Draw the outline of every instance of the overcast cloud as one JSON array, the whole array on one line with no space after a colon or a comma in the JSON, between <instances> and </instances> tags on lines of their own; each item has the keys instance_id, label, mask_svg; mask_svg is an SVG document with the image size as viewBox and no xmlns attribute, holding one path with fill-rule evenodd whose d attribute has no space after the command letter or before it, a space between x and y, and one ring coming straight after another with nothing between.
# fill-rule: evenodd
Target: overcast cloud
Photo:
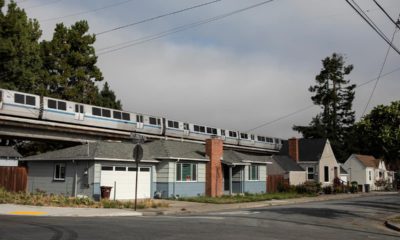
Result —
<instances>
[{"instance_id":1,"label":"overcast cloud","mask_svg":"<svg viewBox=\"0 0 400 240\"><path fill-rule=\"evenodd\" d=\"M315 76L321 70L321 60L335 52L345 54L347 63L355 65L350 77L353 83L359 84L372 79L378 75L388 45L356 14L344 0L276 0L262 6L195 28L108 54L99 55L98 65L101 69L105 78L122 102L125 110L167 117L173 119L230 129L244 131L312 104L308 87L313 84ZM46 0L26 0L19 5L27 8L28 17L39 19L43 32L43 39L50 39L56 23L63 21L67 26L81 19L88 20L93 34L115 27L206 2L211 0L160 0L142 1L136 0L111 8L83 15L48 21L40 21L97 8L124 0L107 1L75 0L62 1ZM182 25L209 18L245 7L262 1L224 0L213 4L125 29L97 36L96 49L154 34ZM291 130L292 126L308 124L312 117L319 111L318 106L259 129L255 133L285 138L299 135ZM400 85L400 70L381 79L371 102L369 110L378 104L386 104L399 99ZM392 35L394 27L371 0L363 0L358 3L388 36ZM356 90L354 105L358 118L362 112L373 86L372 83ZM400 12L400 0L379 0L391 16L396 19ZM388 72L400 67L400 56L391 50L384 72ZM400 48L400 32L393 42ZM34 7L53 2L41 7Z\"/></svg>"}]
</instances>

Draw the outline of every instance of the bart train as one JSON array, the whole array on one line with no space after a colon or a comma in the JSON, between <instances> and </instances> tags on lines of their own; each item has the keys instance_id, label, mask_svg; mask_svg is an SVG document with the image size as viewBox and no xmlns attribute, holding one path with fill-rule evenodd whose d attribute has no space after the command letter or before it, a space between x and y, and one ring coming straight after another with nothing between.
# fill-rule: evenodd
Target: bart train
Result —
<instances>
[{"instance_id":1,"label":"bart train","mask_svg":"<svg viewBox=\"0 0 400 240\"><path fill-rule=\"evenodd\" d=\"M204 140L213 136L219 136L227 145L237 145L247 147L261 148L278 150L282 143L281 139L252 134L190 123L144 114L112 109L69 101L9 90L4 89L0 89L0 114L58 122L66 123L133 132L147 134L194 140Z\"/></svg>"}]
</instances>

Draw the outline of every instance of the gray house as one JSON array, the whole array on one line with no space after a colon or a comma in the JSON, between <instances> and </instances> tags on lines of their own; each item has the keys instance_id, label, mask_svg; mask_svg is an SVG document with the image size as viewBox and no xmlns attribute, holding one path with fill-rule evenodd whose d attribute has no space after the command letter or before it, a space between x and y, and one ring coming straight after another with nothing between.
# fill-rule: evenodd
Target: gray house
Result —
<instances>
[{"instance_id":1,"label":"gray house","mask_svg":"<svg viewBox=\"0 0 400 240\"><path fill-rule=\"evenodd\" d=\"M138 198L151 198L155 196L165 197L209 195L208 189L224 184L224 189L215 189L217 194L236 192L266 192L266 166L267 160L266 156L236 152L231 150L226 150L213 148L207 156L205 144L167 140L155 140L142 145L144 152L138 170L132 156L133 152L133 145L129 143L113 142L95 142L28 157L23 159L28 165L28 190L32 192L40 190L50 193L74 196L83 195L98 199L100 195L100 186L112 186L111 199L134 199L136 172L138 171ZM214 179L206 171L213 172L215 167L222 171ZM220 156L213 152L224 153Z\"/></svg>"},{"instance_id":2,"label":"gray house","mask_svg":"<svg viewBox=\"0 0 400 240\"><path fill-rule=\"evenodd\" d=\"M13 147L7 146L0 146L0 166L18 166L18 160L22 157Z\"/></svg>"},{"instance_id":3,"label":"gray house","mask_svg":"<svg viewBox=\"0 0 400 240\"><path fill-rule=\"evenodd\" d=\"M292 159L288 156L280 155L274 155L270 157L270 162L271 160L272 164L268 166L268 170L267 172L268 176L274 176L279 175L284 177L284 179L288 181L289 185L298 185L304 183L306 180L306 171L302 168Z\"/></svg>"}]
</instances>

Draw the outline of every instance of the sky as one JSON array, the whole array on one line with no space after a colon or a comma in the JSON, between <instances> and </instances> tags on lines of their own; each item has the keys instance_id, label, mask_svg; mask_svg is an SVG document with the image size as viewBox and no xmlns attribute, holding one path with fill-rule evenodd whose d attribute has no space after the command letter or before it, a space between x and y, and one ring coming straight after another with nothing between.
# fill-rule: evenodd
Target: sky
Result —
<instances>
[{"instance_id":1,"label":"sky","mask_svg":"<svg viewBox=\"0 0 400 240\"><path fill-rule=\"evenodd\" d=\"M321 60L335 52L343 55L347 64L354 64L354 69L349 77L352 83L360 84L378 77L388 46L344 0L275 0L263 5L193 28L112 52L100 50L117 44L155 35L177 27L215 17L262 2L262 0L222 0L207 5L144 23L99 35L94 46L98 55L98 64L104 77L123 104L124 110L166 117L171 119L245 132L265 123L274 122L252 131L257 134L281 138L300 137L298 133L292 130L293 125L307 125L320 110L317 105L286 118L281 118L312 105L308 88L315 83L315 77L322 68ZM23 0L17 4L25 9L29 17L38 19L43 33L42 39L51 40L55 24L62 22L68 26L79 20L86 19L90 25L90 33L99 33L110 29L208 2L212 0ZM400 71L396 71L380 79L367 111L379 104L387 104L400 98ZM357 0L360 6L388 37L392 37L395 27L371 0ZM359 120L375 83L370 83L357 89L353 107ZM400 13L400 0L378 0L393 18L397 19ZM387 73L400 67L400 55L391 50L382 73ZM400 30L394 38L394 44L400 49Z\"/></svg>"}]
</instances>

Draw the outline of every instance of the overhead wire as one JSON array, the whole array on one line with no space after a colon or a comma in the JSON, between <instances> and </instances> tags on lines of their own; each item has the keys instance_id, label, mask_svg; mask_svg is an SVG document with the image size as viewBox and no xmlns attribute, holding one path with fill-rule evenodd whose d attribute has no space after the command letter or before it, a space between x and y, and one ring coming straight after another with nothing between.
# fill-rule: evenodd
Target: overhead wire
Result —
<instances>
[{"instance_id":1,"label":"overhead wire","mask_svg":"<svg viewBox=\"0 0 400 240\"><path fill-rule=\"evenodd\" d=\"M176 33L183 31L203 25L212 22L217 21L230 16L264 5L275 0L268 0L255 4L233 11L213 17L202 20L170 29L159 33L147 36L129 41L122 43L117 44L102 48L102 50L113 48L113 49L101 52L96 55L102 55L121 50L130 47L148 42L154 40ZM122 45L126 46L118 47Z\"/></svg>"},{"instance_id":2,"label":"overhead wire","mask_svg":"<svg viewBox=\"0 0 400 240\"><path fill-rule=\"evenodd\" d=\"M196 5L182 9L164 14L153 17L152 17L135 22L127 24L117 27L106 30L96 33L95 33L98 37L98 35L102 35L107 33L119 30L125 28L148 22L158 19L168 16L183 12L204 6L222 1L223 0L216 0L212 1Z\"/></svg>"},{"instance_id":3,"label":"overhead wire","mask_svg":"<svg viewBox=\"0 0 400 240\"><path fill-rule=\"evenodd\" d=\"M398 23L397 22L399 22L399 19L396 23L395 21L394 20L381 5L375 0L373 0L375 3L381 10L390 20L395 26L396 27L398 27Z\"/></svg>"},{"instance_id":4,"label":"overhead wire","mask_svg":"<svg viewBox=\"0 0 400 240\"><path fill-rule=\"evenodd\" d=\"M380 69L378 77L376 80L372 90L369 96L366 104L362 114L361 117L363 117L364 116L371 101L378 84L385 65L386 65L387 59L391 48L389 45L385 55L384 60ZM397 26L396 26L391 39L391 42L393 42L395 35L398 29Z\"/></svg>"},{"instance_id":5,"label":"overhead wire","mask_svg":"<svg viewBox=\"0 0 400 240\"><path fill-rule=\"evenodd\" d=\"M24 9L26 10L38 8L53 4L55 4L60 2L63 0L53 0L53 1L45 3L39 4L29 7L25 7Z\"/></svg>"},{"instance_id":6,"label":"overhead wire","mask_svg":"<svg viewBox=\"0 0 400 240\"><path fill-rule=\"evenodd\" d=\"M395 50L400 56L400 51L397 47L392 44L388 38L373 21L368 16L360 7L354 0L346 0L346 1L357 13L357 14L361 16L362 18L383 40L389 44L393 50Z\"/></svg>"},{"instance_id":7,"label":"overhead wire","mask_svg":"<svg viewBox=\"0 0 400 240\"><path fill-rule=\"evenodd\" d=\"M49 18L39 20L42 22L46 22L61 19L71 17L88 14L89 13L95 12L106 9L114 7L125 4L134 0L124 0L126 1L122 1L115 3L107 5L97 8L84 11L79 12L66 15L58 17Z\"/></svg>"}]
</instances>

